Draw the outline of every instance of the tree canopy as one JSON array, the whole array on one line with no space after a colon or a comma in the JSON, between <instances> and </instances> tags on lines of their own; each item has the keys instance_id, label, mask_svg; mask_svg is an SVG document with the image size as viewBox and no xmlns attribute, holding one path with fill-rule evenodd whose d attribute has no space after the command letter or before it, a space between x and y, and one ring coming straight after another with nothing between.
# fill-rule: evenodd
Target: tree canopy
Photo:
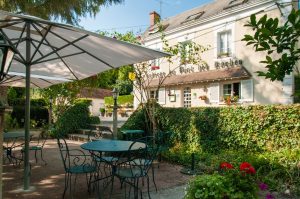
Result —
<instances>
[{"instance_id":1,"label":"tree canopy","mask_svg":"<svg viewBox=\"0 0 300 199\"><path fill-rule=\"evenodd\" d=\"M79 19L81 17L86 17L88 13L91 16L95 16L100 10L100 6L106 6L121 3L125 0L0 0L0 9L12 12L19 13L27 14L31 15L45 19L49 19L60 20L69 24L78 25Z\"/></svg>"}]
</instances>

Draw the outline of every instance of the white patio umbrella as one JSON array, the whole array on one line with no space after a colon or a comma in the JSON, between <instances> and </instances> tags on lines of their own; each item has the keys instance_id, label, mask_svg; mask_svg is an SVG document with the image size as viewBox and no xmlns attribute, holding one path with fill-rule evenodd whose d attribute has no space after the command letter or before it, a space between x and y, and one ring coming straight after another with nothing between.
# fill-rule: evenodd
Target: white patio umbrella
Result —
<instances>
[{"instance_id":1,"label":"white patio umbrella","mask_svg":"<svg viewBox=\"0 0 300 199\"><path fill-rule=\"evenodd\" d=\"M25 73L26 85L25 135L24 186L25 191L29 188L30 181L29 176L29 138L30 104L30 77L46 76L59 79L78 80L97 74L106 70L122 66L150 60L170 55L165 53L125 42L119 41L115 39L103 36L68 25L56 23L31 16L14 14L0 10L0 33L13 49L15 53L12 63L8 69L9 73Z\"/></svg>"},{"instance_id":2,"label":"white patio umbrella","mask_svg":"<svg viewBox=\"0 0 300 199\"><path fill-rule=\"evenodd\" d=\"M63 82L68 82L71 80L61 78L44 76L38 75L31 75L30 82L30 87L33 88L46 88L56 84L65 83ZM9 72L0 83L0 86L19 87L25 87L26 85L26 74L23 73Z\"/></svg>"}]
</instances>

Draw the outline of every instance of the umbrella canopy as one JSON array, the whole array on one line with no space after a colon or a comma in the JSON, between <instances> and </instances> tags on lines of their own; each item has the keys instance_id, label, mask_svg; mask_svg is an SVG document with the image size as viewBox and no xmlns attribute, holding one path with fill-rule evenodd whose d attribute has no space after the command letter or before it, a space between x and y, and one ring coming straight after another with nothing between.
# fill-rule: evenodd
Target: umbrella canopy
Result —
<instances>
[{"instance_id":1,"label":"umbrella canopy","mask_svg":"<svg viewBox=\"0 0 300 199\"><path fill-rule=\"evenodd\" d=\"M25 120L25 134L24 177L24 189L28 191L30 183L29 147L30 107L30 87L33 83L33 78L41 76L46 76L58 79L79 80L97 74L106 70L122 66L150 60L170 55L165 53L114 39L103 36L68 25L51 22L31 16L14 14L0 10L0 33L7 42L8 42L15 52L14 58L9 68L9 74L17 73L25 74L26 99Z\"/></svg>"},{"instance_id":2,"label":"umbrella canopy","mask_svg":"<svg viewBox=\"0 0 300 199\"><path fill-rule=\"evenodd\" d=\"M68 25L55 23L37 18L32 16L22 15L18 15L2 11L0 11L0 26L3 36L14 46L18 53L16 54L9 70L11 72L25 73L26 69L26 54L27 50L26 41L28 28L30 35L30 56L31 74L55 77L63 78L73 80L83 79L109 69L150 60L168 55L168 54L136 45L114 39L90 32Z\"/></svg>"},{"instance_id":3,"label":"umbrella canopy","mask_svg":"<svg viewBox=\"0 0 300 199\"><path fill-rule=\"evenodd\" d=\"M30 82L30 87L33 88L46 88L56 84L64 83L70 81L67 79L52 77L37 75L31 75ZM26 85L26 74L23 73L9 72L5 77L0 83L0 86L21 87L25 87Z\"/></svg>"}]
</instances>

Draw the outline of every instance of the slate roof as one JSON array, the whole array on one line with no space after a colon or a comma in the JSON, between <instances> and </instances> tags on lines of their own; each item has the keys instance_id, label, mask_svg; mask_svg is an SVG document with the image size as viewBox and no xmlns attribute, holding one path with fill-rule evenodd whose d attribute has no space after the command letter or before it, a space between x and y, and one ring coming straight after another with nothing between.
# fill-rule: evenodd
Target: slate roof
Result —
<instances>
[{"instance_id":1,"label":"slate roof","mask_svg":"<svg viewBox=\"0 0 300 199\"><path fill-rule=\"evenodd\" d=\"M221 70L213 70L202 72L197 72L184 75L176 75L168 77L165 80L165 81L161 84L165 86L178 85L182 84L183 85L197 83L212 82L216 82L224 80L241 79L246 79L251 77L250 73L243 67L232 67L234 68L230 68ZM149 87L154 87L158 85L158 79L154 79L150 82Z\"/></svg>"},{"instance_id":2,"label":"slate roof","mask_svg":"<svg viewBox=\"0 0 300 199\"><path fill-rule=\"evenodd\" d=\"M235 8L240 7L246 6L251 3L258 2L262 2L267 0L215 0L214 2L194 8L190 10L184 12L172 17L162 20L161 23L163 25L164 29L165 32L193 22L207 18ZM142 37L145 38L152 34L151 33L152 31L153 35L156 32L151 30L155 29L155 26L153 27L149 27L144 33ZM149 33L150 30L150 35Z\"/></svg>"},{"instance_id":3,"label":"slate roof","mask_svg":"<svg viewBox=\"0 0 300 199\"><path fill-rule=\"evenodd\" d=\"M91 98L100 99L104 99L104 97L112 96L112 91L108 89L96 88L83 88L78 95L78 97L85 98Z\"/></svg>"}]
</instances>

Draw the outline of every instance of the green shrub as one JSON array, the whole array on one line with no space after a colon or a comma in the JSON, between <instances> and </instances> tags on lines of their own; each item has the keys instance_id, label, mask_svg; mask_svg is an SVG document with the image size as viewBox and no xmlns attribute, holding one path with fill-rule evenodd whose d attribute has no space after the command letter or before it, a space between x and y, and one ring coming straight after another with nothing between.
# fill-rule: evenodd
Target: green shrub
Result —
<instances>
[{"instance_id":1,"label":"green shrub","mask_svg":"<svg viewBox=\"0 0 300 199\"><path fill-rule=\"evenodd\" d=\"M84 128L88 128L88 125L90 121L90 119L89 114L90 116L89 107L90 103L85 101L79 101L72 106L67 109L57 120L57 121L55 125L55 130L53 134L55 134L61 136L65 136L70 133L74 133L77 129Z\"/></svg>"},{"instance_id":2,"label":"green shrub","mask_svg":"<svg viewBox=\"0 0 300 199\"><path fill-rule=\"evenodd\" d=\"M182 108L157 108L156 115L158 122L158 127L163 131L171 131L174 133L172 137L173 147L163 155L171 161L187 166L191 166L191 148L195 153L196 167L205 172L212 173L221 162L228 161L234 163L245 161L250 162L257 170L257 178L269 185L270 189L283 192L287 189L294 193L300 192L299 170L300 166L300 104L296 105L252 106L237 106L217 108L216 107ZM142 110L137 110L122 127L122 129L146 129L146 120ZM195 137L195 133L200 134Z\"/></svg>"},{"instance_id":3,"label":"green shrub","mask_svg":"<svg viewBox=\"0 0 300 199\"><path fill-rule=\"evenodd\" d=\"M228 170L225 174L220 175L219 173L215 173L210 175L201 175L196 177L190 181L187 188L187 192L184 198L187 199L228 199L226 198L235 199L239 199L244 198L251 199L258 198L257 193L258 195L258 188L253 176L251 176L248 174L243 175L238 172L234 171L233 172Z\"/></svg>"},{"instance_id":4,"label":"green shrub","mask_svg":"<svg viewBox=\"0 0 300 199\"><path fill-rule=\"evenodd\" d=\"M32 124L36 124L33 126L38 127L42 127L43 125L48 123L49 115L47 107L35 106L30 106L30 119L32 120ZM14 105L16 106L13 106L13 110L11 114L12 119L17 121L19 127L24 127L25 117L25 106L18 105Z\"/></svg>"},{"instance_id":5,"label":"green shrub","mask_svg":"<svg viewBox=\"0 0 300 199\"><path fill-rule=\"evenodd\" d=\"M100 124L100 118L97 116L90 116L89 120L89 124Z\"/></svg>"}]
</instances>

